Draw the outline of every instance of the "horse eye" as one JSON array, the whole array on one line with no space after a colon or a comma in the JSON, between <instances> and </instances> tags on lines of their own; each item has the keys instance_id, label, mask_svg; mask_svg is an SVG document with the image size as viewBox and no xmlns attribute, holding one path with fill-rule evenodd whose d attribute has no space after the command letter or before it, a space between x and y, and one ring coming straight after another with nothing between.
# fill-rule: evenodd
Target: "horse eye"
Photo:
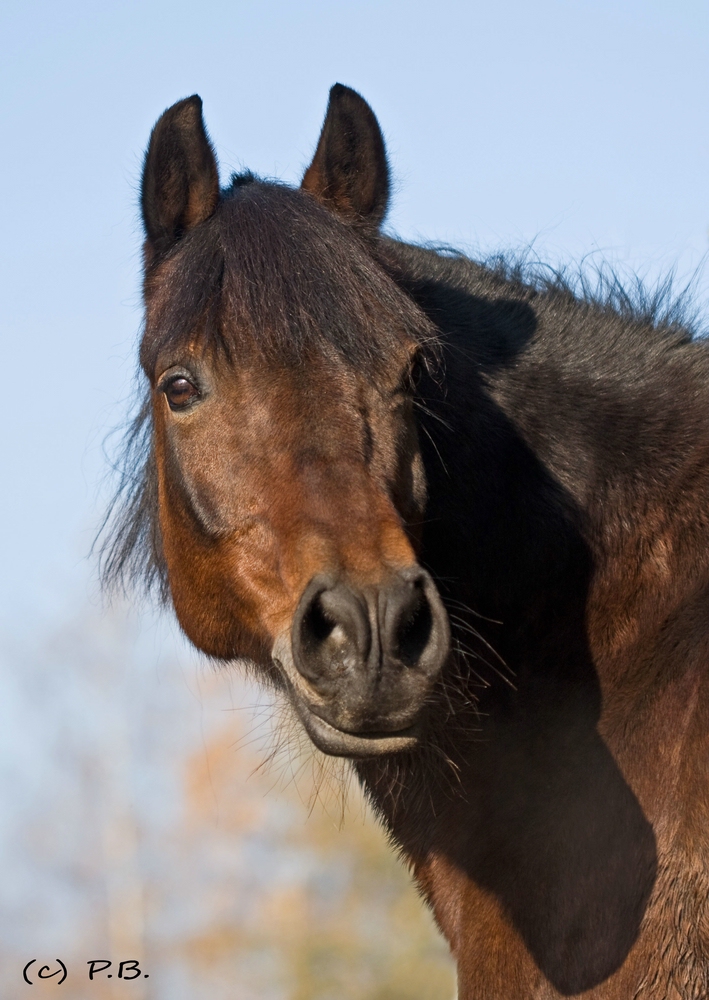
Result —
<instances>
[{"instance_id":1,"label":"horse eye","mask_svg":"<svg viewBox=\"0 0 709 1000\"><path fill-rule=\"evenodd\" d=\"M175 410L184 408L196 398L200 395L197 389L189 380L182 376L178 376L170 381L164 390L166 396L171 409Z\"/></svg>"}]
</instances>

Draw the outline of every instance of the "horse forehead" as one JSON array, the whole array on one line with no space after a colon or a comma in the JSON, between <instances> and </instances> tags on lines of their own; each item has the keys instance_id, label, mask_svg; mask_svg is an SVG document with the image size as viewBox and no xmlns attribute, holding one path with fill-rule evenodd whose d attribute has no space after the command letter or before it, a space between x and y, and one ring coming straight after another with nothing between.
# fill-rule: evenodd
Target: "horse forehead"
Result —
<instances>
[{"instance_id":1,"label":"horse forehead","mask_svg":"<svg viewBox=\"0 0 709 1000\"><path fill-rule=\"evenodd\" d=\"M229 395L245 427L269 429L277 424L295 431L301 430L304 426L312 431L329 426L334 430L341 430L364 414L378 395L373 381L342 361L338 363L330 359L312 357L295 366L265 364L253 360L249 363L236 365L224 380Z\"/></svg>"}]
</instances>

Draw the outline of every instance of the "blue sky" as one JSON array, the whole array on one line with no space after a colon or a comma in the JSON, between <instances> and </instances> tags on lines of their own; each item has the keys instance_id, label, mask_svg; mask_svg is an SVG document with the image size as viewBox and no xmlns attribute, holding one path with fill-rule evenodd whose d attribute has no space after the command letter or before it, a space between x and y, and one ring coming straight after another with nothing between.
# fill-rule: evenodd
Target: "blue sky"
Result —
<instances>
[{"instance_id":1,"label":"blue sky","mask_svg":"<svg viewBox=\"0 0 709 1000\"><path fill-rule=\"evenodd\" d=\"M591 251L655 278L673 266L687 279L709 249L708 6L698 0L558 0L478 2L237 2L45 2L5 0L0 15L3 155L0 159L3 228L0 303L5 411L2 440L0 621L16 639L97 595L87 551L104 501L102 440L127 412L140 317L137 191L142 154L152 125L164 107L191 93L200 92L224 177L241 166L297 183L316 141L330 85L337 80L356 88L371 102L386 135L397 189L388 225L407 239L438 239L483 252L534 243L538 254L554 262L578 260ZM697 299L706 312L709 278L706 266L697 283Z\"/></svg>"}]
</instances>

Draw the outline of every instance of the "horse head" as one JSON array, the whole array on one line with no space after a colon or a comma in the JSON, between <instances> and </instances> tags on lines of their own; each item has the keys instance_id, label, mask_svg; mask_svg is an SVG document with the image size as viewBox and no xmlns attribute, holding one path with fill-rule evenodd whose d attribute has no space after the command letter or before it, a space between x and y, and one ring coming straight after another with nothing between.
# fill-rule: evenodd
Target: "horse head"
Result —
<instances>
[{"instance_id":1,"label":"horse head","mask_svg":"<svg viewBox=\"0 0 709 1000\"><path fill-rule=\"evenodd\" d=\"M169 591L180 624L192 642L211 657L251 660L272 683L284 688L313 742L326 753L360 757L411 749L420 740L426 704L450 648L447 616L433 581L416 557L427 492L414 415L413 380L433 334L427 320L377 261L378 230L386 210L389 184L383 138L371 109L353 90L334 86L318 147L298 190L243 174L221 191L215 156L203 123L200 98L191 97L166 110L153 129L142 177L142 208L145 227L145 327L140 359L150 384L157 535Z\"/></svg>"}]
</instances>

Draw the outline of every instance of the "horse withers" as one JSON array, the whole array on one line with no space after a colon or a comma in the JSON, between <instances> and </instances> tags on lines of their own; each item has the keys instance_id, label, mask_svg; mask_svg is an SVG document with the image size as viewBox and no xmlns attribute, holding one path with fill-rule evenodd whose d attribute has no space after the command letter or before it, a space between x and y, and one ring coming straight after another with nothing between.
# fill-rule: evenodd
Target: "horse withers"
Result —
<instances>
[{"instance_id":1,"label":"horse withers","mask_svg":"<svg viewBox=\"0 0 709 1000\"><path fill-rule=\"evenodd\" d=\"M143 575L169 595L182 628L196 647L215 659L246 661L288 698L314 744L326 753L349 757L370 801L405 856L458 961L460 1000L537 1000L582 994L595 1000L706 1000L709 994L709 726L706 676L709 647L709 350L662 302L629 296L612 280L593 295L561 276L401 243L380 231L390 192L384 141L371 109L355 91L335 85L315 154L298 190L241 173L223 191L196 95L164 112L152 132L142 181L146 324L139 357L150 388L129 442L129 459L106 565L108 576Z\"/></svg>"}]
</instances>

